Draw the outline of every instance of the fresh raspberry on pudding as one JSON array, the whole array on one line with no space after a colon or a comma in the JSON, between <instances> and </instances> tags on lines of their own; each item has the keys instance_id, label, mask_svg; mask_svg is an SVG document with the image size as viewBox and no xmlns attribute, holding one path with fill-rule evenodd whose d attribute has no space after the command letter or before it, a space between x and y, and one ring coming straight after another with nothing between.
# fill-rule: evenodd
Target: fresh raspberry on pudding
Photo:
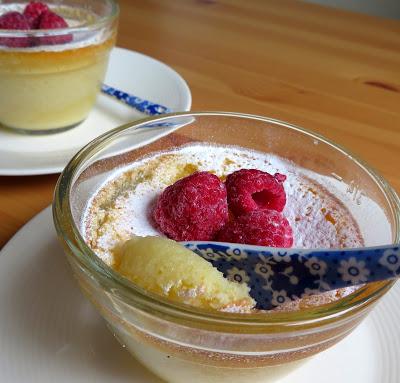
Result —
<instances>
[{"instance_id":1,"label":"fresh raspberry on pudding","mask_svg":"<svg viewBox=\"0 0 400 383\"><path fill-rule=\"evenodd\" d=\"M24 15L18 12L8 12L0 16L0 29L21 30L29 30L30 28L29 24L27 20ZM18 48L19 47L28 47L30 44L30 39L27 37L0 37L0 45L4 45L8 47Z\"/></svg>"},{"instance_id":2,"label":"fresh raspberry on pudding","mask_svg":"<svg viewBox=\"0 0 400 383\"><path fill-rule=\"evenodd\" d=\"M259 209L266 209L275 210L279 212L283 210L286 203L286 196L283 184L287 176L277 173L274 175L255 169L242 169L229 174L225 183L226 184L229 208L232 213L237 216Z\"/></svg>"},{"instance_id":3,"label":"fresh raspberry on pudding","mask_svg":"<svg viewBox=\"0 0 400 383\"><path fill-rule=\"evenodd\" d=\"M41 14L38 25L38 29L57 29L68 28L67 22L60 16L53 12L49 11ZM66 35L52 36L44 36L39 38L40 44L45 45L49 45L64 44L72 41L73 37L72 34L64 34Z\"/></svg>"},{"instance_id":4,"label":"fresh raspberry on pudding","mask_svg":"<svg viewBox=\"0 0 400 383\"><path fill-rule=\"evenodd\" d=\"M293 244L293 234L291 226L285 217L279 212L272 210L254 210L246 214L242 215L227 223L216 236L216 240L223 242L239 243L271 247L291 247Z\"/></svg>"},{"instance_id":5,"label":"fresh raspberry on pudding","mask_svg":"<svg viewBox=\"0 0 400 383\"><path fill-rule=\"evenodd\" d=\"M50 10L48 6L45 3L33 1L30 1L28 5L25 8L23 14L27 20L29 24L31 29L38 29L41 15L46 12L49 12Z\"/></svg>"},{"instance_id":6,"label":"fresh raspberry on pudding","mask_svg":"<svg viewBox=\"0 0 400 383\"><path fill-rule=\"evenodd\" d=\"M181 179L166 188L159 197L153 212L153 218L161 232L170 238L178 241L193 240L211 240L228 220L228 211L226 189L224 183L220 181L218 177L208 172L197 172L187 177Z\"/></svg>"}]
</instances>

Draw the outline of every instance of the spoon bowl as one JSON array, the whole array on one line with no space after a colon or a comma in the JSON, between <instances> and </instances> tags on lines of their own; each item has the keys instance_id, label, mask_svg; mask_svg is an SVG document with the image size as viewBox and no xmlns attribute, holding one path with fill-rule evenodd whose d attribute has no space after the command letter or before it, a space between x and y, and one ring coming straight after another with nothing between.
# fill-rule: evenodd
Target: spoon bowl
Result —
<instances>
[{"instance_id":1,"label":"spoon bowl","mask_svg":"<svg viewBox=\"0 0 400 383\"><path fill-rule=\"evenodd\" d=\"M367 283L397 278L400 274L400 244L393 245L348 249L297 249L277 248L231 243L195 241L191 242L180 242L186 247L210 262L229 279L241 283L245 283L251 288L250 294L257 303L257 309L269 310L287 302L311 295L362 284Z\"/></svg>"}]
</instances>

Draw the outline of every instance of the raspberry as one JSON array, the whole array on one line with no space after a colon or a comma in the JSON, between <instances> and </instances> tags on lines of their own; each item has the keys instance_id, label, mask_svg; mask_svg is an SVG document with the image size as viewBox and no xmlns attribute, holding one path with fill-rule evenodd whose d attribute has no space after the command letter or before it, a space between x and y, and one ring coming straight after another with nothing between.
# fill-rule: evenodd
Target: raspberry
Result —
<instances>
[{"instance_id":1,"label":"raspberry","mask_svg":"<svg viewBox=\"0 0 400 383\"><path fill-rule=\"evenodd\" d=\"M29 24L24 15L18 12L9 12L0 16L0 29L19 30L29 30L30 28ZM0 45L4 45L10 47L26 47L30 45L30 39L27 37L0 37Z\"/></svg>"},{"instance_id":2,"label":"raspberry","mask_svg":"<svg viewBox=\"0 0 400 383\"><path fill-rule=\"evenodd\" d=\"M49 7L45 4L41 2L30 1L28 5L25 8L23 13L27 20L29 24L31 29L37 29L39 26L40 18L41 14L50 11Z\"/></svg>"},{"instance_id":3,"label":"raspberry","mask_svg":"<svg viewBox=\"0 0 400 383\"><path fill-rule=\"evenodd\" d=\"M38 28L41 29L55 29L68 28L67 22L60 16L53 12L49 11L41 14L39 21ZM72 34L66 34L64 35L39 37L39 45L49 45L62 44L70 42L73 38Z\"/></svg>"},{"instance_id":4,"label":"raspberry","mask_svg":"<svg viewBox=\"0 0 400 383\"><path fill-rule=\"evenodd\" d=\"M17 12L10 12L3 14L0 18L0 27L1 29L22 30L29 30L29 25L25 17L21 13Z\"/></svg>"},{"instance_id":5,"label":"raspberry","mask_svg":"<svg viewBox=\"0 0 400 383\"><path fill-rule=\"evenodd\" d=\"M238 217L226 224L216 236L217 241L273 247L291 247L293 244L293 234L291 226L285 217L279 212L272 210L255 210Z\"/></svg>"},{"instance_id":6,"label":"raspberry","mask_svg":"<svg viewBox=\"0 0 400 383\"><path fill-rule=\"evenodd\" d=\"M286 195L283 186L286 176L278 173L273 176L271 174L255 169L242 169L227 176L226 185L227 190L229 207L233 214L237 216L259 209L269 209L281 212L286 204Z\"/></svg>"},{"instance_id":7,"label":"raspberry","mask_svg":"<svg viewBox=\"0 0 400 383\"><path fill-rule=\"evenodd\" d=\"M153 211L153 218L162 233L170 238L178 241L193 240L210 240L221 229L228 219L228 211L226 191L225 185L221 182L217 176L207 172L197 172L189 176L179 180L172 185L167 187L160 196Z\"/></svg>"}]
</instances>

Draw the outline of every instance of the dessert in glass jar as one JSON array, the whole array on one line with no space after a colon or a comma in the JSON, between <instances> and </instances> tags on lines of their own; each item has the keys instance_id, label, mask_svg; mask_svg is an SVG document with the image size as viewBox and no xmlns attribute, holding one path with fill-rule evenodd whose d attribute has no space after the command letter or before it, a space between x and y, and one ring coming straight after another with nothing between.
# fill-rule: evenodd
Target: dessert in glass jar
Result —
<instances>
[{"instance_id":1,"label":"dessert in glass jar","mask_svg":"<svg viewBox=\"0 0 400 383\"><path fill-rule=\"evenodd\" d=\"M257 309L246 285L236 283L240 278L227 278L203 259L166 237L184 241L182 226L208 215L207 209L185 221L187 213L175 216L179 224L171 227L164 217L172 214L170 205L179 206L178 200L161 197L171 187L189 191L205 173L209 184L217 185L242 169L254 169L271 175L279 185L275 190L284 191L286 199L278 222L290 225L291 231L281 231L273 239L275 245L306 249L369 246L399 242L399 199L388 184L364 164L326 139L286 123L262 117L230 113L185 113L129 124L99 138L82 150L66 168L58 183L54 204L55 223L69 261L83 291L99 310L120 342L148 368L168 382L204 381L227 382L271 382L290 372L308 358L338 342L352 331L391 286L393 282L381 282L304 297L269 311ZM214 200L202 183L203 193L189 195L194 199L213 204ZM211 238L217 241L225 223L212 219L216 226ZM267 195L255 193L254 201L261 204ZM224 216L226 212L218 207L213 211L216 218ZM147 143L137 147L137 137L145 138ZM229 207L228 222L234 208ZM246 275L239 275L244 283Z\"/></svg>"},{"instance_id":2,"label":"dessert in glass jar","mask_svg":"<svg viewBox=\"0 0 400 383\"><path fill-rule=\"evenodd\" d=\"M2 90L0 97L0 126L24 133L36 134L62 131L74 127L86 118L94 104L106 72L110 51L115 44L118 18L118 5L112 0L72 0L37 2L20 2L4 0L0 5L0 86Z\"/></svg>"}]
</instances>

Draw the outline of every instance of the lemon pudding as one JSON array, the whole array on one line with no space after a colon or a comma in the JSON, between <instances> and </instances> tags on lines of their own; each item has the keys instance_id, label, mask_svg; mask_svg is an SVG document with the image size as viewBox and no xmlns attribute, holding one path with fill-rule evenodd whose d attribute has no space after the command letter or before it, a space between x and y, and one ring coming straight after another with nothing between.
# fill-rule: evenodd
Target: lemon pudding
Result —
<instances>
[{"instance_id":1,"label":"lemon pudding","mask_svg":"<svg viewBox=\"0 0 400 383\"><path fill-rule=\"evenodd\" d=\"M249 310L256 304L249 295L249 288L244 284L239 284L225 279L222 274L208 262L191 251L171 240L158 237L135 237L126 242L120 250L121 255L115 267L119 273L147 291L165 296L169 299L179 302L207 309L225 311Z\"/></svg>"},{"instance_id":2,"label":"lemon pudding","mask_svg":"<svg viewBox=\"0 0 400 383\"><path fill-rule=\"evenodd\" d=\"M65 130L76 125L85 119L94 104L106 71L110 52L115 43L117 23L115 6L111 1L103 0L105 14L98 14L92 10L92 1L87 1L87 8L78 8L68 5L68 1L55 5L49 4L51 11L63 16L68 25L67 28L47 30L43 32L39 29L24 31L30 44L12 44L18 37L0 38L0 87L8 91L2 91L0 97L0 124L5 127L33 133ZM3 15L12 11L22 11L22 5L1 4L0 11Z\"/></svg>"},{"instance_id":3,"label":"lemon pudding","mask_svg":"<svg viewBox=\"0 0 400 383\"><path fill-rule=\"evenodd\" d=\"M257 168L272 174L278 172L287 176L284 183L287 199L283 212L293 229L294 246L311 247L319 241L336 247L340 239L335 235L337 228L342 246L356 246L357 241L369 245L398 241L399 230L397 218L399 209L393 190L370 169L341 148L316 135L288 124L259 116L217 112L198 112L177 114L135 123L120 128L91 144L74 158L63 173L56 189L53 212L57 230L76 278L85 294L97 308L123 346L157 375L170 382L213 382L217 383L270 382L293 370L299 362L332 346L348 335L360 322L390 287L391 283L368 284L342 299L338 296L303 306L263 312L255 310L229 312L205 308L170 299L163 289L150 291L140 284L141 269L135 266L139 278L136 283L120 274L118 262L125 256L131 257L138 252L124 250L124 244L136 236L159 236L163 234L153 222L151 213L164 189L197 171L206 171L216 174L222 181L225 175L242 168ZM323 234L311 231L320 227ZM177 275L173 274L172 282L178 281ZM237 160L236 169L231 162Z\"/></svg>"},{"instance_id":4,"label":"lemon pudding","mask_svg":"<svg viewBox=\"0 0 400 383\"><path fill-rule=\"evenodd\" d=\"M293 167L291 163L277 156L237 147L190 143L173 150L151 154L121 169L114 170L89 200L82 218L82 231L88 244L99 257L123 276L144 290L170 300L204 309L247 315L258 312L246 285L228 281L206 261L169 239L157 237L163 235L152 220L151 213L160 194L167 186L198 171L209 170L224 181L228 174L242 168L255 168L274 173L279 171L287 176L285 183L287 201L284 212L293 228L294 247L307 248L330 247L355 247L375 243L371 231L371 219L378 218L384 222L384 214L377 205L370 201L370 207L375 213L374 217L360 216L352 212L344 190L332 180L300 168ZM162 341L131 326L127 332L125 324L113 326L113 331L135 356L159 375L170 382L185 382L189 379L194 382L202 382L212 378L217 382L241 382L247 379L257 382L272 382L297 367L300 360L331 345L315 339L316 345L297 353L295 349L291 352L275 353L271 357L267 354L262 357L238 356L196 350L185 346ZM337 301L355 291L353 287L302 298L297 301L287 303L275 310L281 313L305 310ZM229 338L221 336L219 345L232 342ZM271 347L283 347L278 340L273 340ZM185 335L189 338L199 336L196 331ZM247 347L257 346L253 339ZM299 343L309 341L307 336ZM387 228L383 227L382 236Z\"/></svg>"}]
</instances>

